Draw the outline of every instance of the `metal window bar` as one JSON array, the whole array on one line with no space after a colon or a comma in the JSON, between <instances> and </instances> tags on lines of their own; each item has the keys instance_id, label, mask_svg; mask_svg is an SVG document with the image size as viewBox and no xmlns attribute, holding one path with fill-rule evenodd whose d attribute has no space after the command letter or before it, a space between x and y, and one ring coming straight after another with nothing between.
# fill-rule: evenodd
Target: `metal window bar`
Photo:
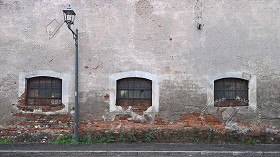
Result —
<instances>
[{"instance_id":1,"label":"metal window bar","mask_svg":"<svg viewBox=\"0 0 280 157\"><path fill-rule=\"evenodd\" d=\"M248 99L248 80L247 82L241 79L235 79L230 78L226 79L216 80L214 84L214 94L216 99L226 98L227 99L236 99L236 96L239 96L240 98L244 98ZM233 92L232 97L226 97L226 92ZM237 85L240 83L242 83L243 87L241 88L237 88ZM230 82L231 82L234 81L232 85L228 84ZM243 93L242 95L238 95L239 92ZM220 94L216 94L219 92L220 92Z\"/></svg>"},{"instance_id":2,"label":"metal window bar","mask_svg":"<svg viewBox=\"0 0 280 157\"><path fill-rule=\"evenodd\" d=\"M214 104L217 106L232 106L230 105L237 106L247 106L248 104L248 81L246 80L235 78L223 78L225 79L216 80L214 83L214 99L216 103ZM219 102L221 100L224 102Z\"/></svg>"},{"instance_id":3,"label":"metal window bar","mask_svg":"<svg viewBox=\"0 0 280 157\"><path fill-rule=\"evenodd\" d=\"M141 78L135 78L131 77L133 78L127 78L121 79L117 81L117 98L116 105L119 106L151 106L152 100L152 81L147 79Z\"/></svg>"},{"instance_id":4,"label":"metal window bar","mask_svg":"<svg viewBox=\"0 0 280 157\"><path fill-rule=\"evenodd\" d=\"M27 80L27 105L46 106L57 106L62 104L62 80L57 78L49 77L35 77Z\"/></svg>"}]
</instances>

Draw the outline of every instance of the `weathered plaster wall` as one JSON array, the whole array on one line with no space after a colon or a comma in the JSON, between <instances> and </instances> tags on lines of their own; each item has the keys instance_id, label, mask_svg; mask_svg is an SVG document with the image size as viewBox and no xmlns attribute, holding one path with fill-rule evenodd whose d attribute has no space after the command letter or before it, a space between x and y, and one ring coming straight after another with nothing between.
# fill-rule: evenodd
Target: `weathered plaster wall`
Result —
<instances>
[{"instance_id":1,"label":"weathered plaster wall","mask_svg":"<svg viewBox=\"0 0 280 157\"><path fill-rule=\"evenodd\" d=\"M20 112L17 107L18 101L18 94L19 74L23 72L33 72L39 70L50 70L59 73L69 73L69 113L74 105L73 89L74 81L74 45L71 32L64 25L54 39L49 39L45 27L55 18L59 23L63 18L61 11L66 3L70 2L77 15L74 28L79 28L79 95L80 121L92 119L103 120L112 120L116 115L110 112L109 106L110 102L109 76L116 73L131 71L143 71L157 76L159 81L159 111L157 116L169 121L177 120L181 114L201 113L207 102L208 77L217 73L238 72L243 72L256 77L256 89L257 93L256 104L261 113L261 123L270 124L275 130L279 129L280 81L280 75L278 59L280 55L279 51L280 43L280 21L279 17L280 9L280 2L275 0L250 0L246 1L214 0L209 1L191 0L131 0L125 1L97 0L93 1L87 0L72 1L48 0L33 0L29 1L13 0L0 0L0 31L1 35L0 42L0 92L1 108L0 126L17 125L16 120L11 122L14 118L13 113ZM201 29L196 28L201 23Z\"/></svg>"}]
</instances>

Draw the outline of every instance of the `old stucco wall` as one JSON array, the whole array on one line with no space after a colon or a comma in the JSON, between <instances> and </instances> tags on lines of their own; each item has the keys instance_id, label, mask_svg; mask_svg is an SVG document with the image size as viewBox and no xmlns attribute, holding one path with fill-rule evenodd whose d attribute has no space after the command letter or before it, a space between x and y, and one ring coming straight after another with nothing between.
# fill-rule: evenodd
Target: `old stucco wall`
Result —
<instances>
[{"instance_id":1,"label":"old stucco wall","mask_svg":"<svg viewBox=\"0 0 280 157\"><path fill-rule=\"evenodd\" d=\"M13 121L13 113L21 112L17 107L18 101L19 73L30 73L40 70L49 70L59 73L69 73L69 103L65 112L72 112L74 100L73 96L74 74L74 43L70 32L64 25L55 38L49 39L45 28L54 18L59 22L63 19L62 10L69 1L77 14L74 28L79 28L79 92L80 120L97 119L113 120L116 114L111 112L109 106L110 102L109 77L115 73L139 71L150 73L158 77L159 83L159 110L157 116L169 121L178 119L180 114L201 113L207 103L208 77L215 74L231 72L244 73L256 77L256 105L261 113L261 122L272 125L274 129L279 128L279 118L280 73L278 60L279 56L280 36L279 1L254 0L244 1L216 0L209 1L191 0L135 0L123 1L101 0L59 1L61 0L42 1L0 0L0 31L1 35L0 42L0 89L1 109L0 126L15 125L17 120ZM198 29L197 25L201 23L201 29Z\"/></svg>"}]
</instances>

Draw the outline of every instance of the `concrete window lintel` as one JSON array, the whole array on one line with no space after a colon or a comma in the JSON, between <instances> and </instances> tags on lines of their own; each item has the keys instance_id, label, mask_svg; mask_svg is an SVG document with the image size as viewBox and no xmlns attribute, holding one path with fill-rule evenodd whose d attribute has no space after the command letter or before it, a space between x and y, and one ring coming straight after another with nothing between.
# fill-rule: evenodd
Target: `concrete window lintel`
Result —
<instances>
[{"instance_id":1,"label":"concrete window lintel","mask_svg":"<svg viewBox=\"0 0 280 157\"><path fill-rule=\"evenodd\" d=\"M159 84L158 77L155 75L147 72L139 71L129 71L125 72L115 73L109 76L109 81L110 99L110 112L119 112L123 113L124 112L121 106L116 106L116 102L117 80L125 78L134 77L143 78L148 79L152 81L152 106L148 108L145 112L147 113L158 112L159 110Z\"/></svg>"},{"instance_id":2,"label":"concrete window lintel","mask_svg":"<svg viewBox=\"0 0 280 157\"><path fill-rule=\"evenodd\" d=\"M226 78L236 78L243 79L249 81L248 88L249 86L248 92L249 102L249 106L239 106L239 109L240 113L256 112L257 107L257 103L256 88L257 90L256 76L245 72L238 71L236 72L224 72L208 75L207 82L207 102L208 106L210 106L214 107L214 81L219 79Z\"/></svg>"}]
</instances>

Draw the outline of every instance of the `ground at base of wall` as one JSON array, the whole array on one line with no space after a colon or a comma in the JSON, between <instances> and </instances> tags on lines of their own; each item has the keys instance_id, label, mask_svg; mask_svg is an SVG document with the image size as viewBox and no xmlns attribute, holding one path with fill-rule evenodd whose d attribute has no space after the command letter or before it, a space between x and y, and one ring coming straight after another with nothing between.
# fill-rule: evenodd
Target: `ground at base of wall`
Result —
<instances>
[{"instance_id":1,"label":"ground at base of wall","mask_svg":"<svg viewBox=\"0 0 280 157\"><path fill-rule=\"evenodd\" d=\"M110 138L109 141L122 143L141 142L167 143L192 143L197 144L201 143L212 144L210 143L217 144L261 144L259 143L268 144L280 144L280 137L276 135L264 133L257 136L252 136L235 132L234 131L230 132L219 133L212 130L200 130L196 128L185 130L152 130L140 132L133 131L127 132L109 132L111 131L103 132L87 133L80 136L82 142L85 141L90 141L91 138L93 143L105 143L101 141L104 138Z\"/></svg>"},{"instance_id":2,"label":"ground at base of wall","mask_svg":"<svg viewBox=\"0 0 280 157\"><path fill-rule=\"evenodd\" d=\"M79 136L79 143L83 144L110 143L139 143L143 142L164 143L178 143L209 144L246 144L250 145L261 144L280 144L280 136L276 134L266 133L259 133L258 137L233 131L227 131L222 133L216 132L210 129L206 130L200 130L196 128L185 130L150 130L138 132L136 130L126 131L114 131L108 130L89 132L91 131L83 132ZM53 135L46 132L30 133L26 132L12 137L5 136L7 137L0 139L0 145L2 140L6 140L8 139L14 143L42 143L65 144L75 144L74 138L73 131L69 131L71 132L66 132L59 135Z\"/></svg>"},{"instance_id":3,"label":"ground at base of wall","mask_svg":"<svg viewBox=\"0 0 280 157\"><path fill-rule=\"evenodd\" d=\"M255 125L244 123L238 124L242 129L233 130L226 127L227 126L214 116L212 115L205 115L201 119L201 114L194 113L192 114L184 114L180 115L178 120L170 122L166 121L162 118L156 117L154 121L143 122L130 120L130 115L117 115L113 121L108 121L93 119L79 122L79 128L80 142L89 144L96 143L105 143L118 142L122 143L139 142L147 142L170 143L178 142L183 143L217 143L221 144L226 143L236 144L240 143L255 144L261 143L266 144L280 144L280 133L279 129L275 129L269 132L267 127L259 125ZM29 142L50 143L52 140L55 143L73 143L73 118L71 114L57 114L53 115L37 114L14 114L20 119L16 125L5 128L0 128L0 144L2 139L4 140L9 139L15 142ZM245 132L243 128L249 128Z\"/></svg>"}]
</instances>

